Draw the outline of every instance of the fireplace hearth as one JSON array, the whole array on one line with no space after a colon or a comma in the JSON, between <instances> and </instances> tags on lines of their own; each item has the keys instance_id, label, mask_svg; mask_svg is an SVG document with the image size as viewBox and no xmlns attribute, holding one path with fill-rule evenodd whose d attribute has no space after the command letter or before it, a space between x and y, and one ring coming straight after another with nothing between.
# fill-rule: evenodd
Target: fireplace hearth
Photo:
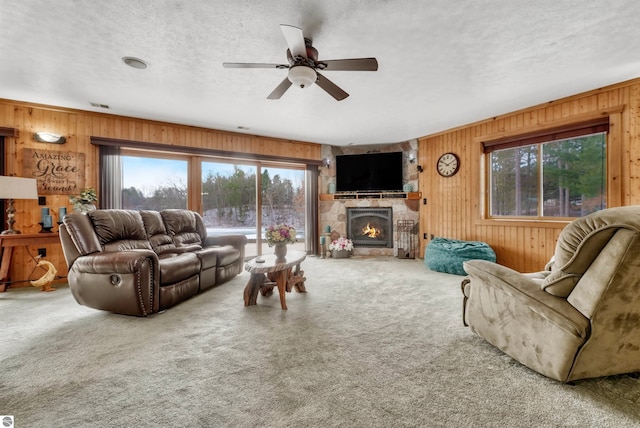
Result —
<instances>
[{"instance_id":1,"label":"fireplace hearth","mask_svg":"<svg viewBox=\"0 0 640 428\"><path fill-rule=\"evenodd\" d=\"M382 208L346 208L347 222L347 237L352 240L354 247L366 247L393 248L393 215L391 206Z\"/></svg>"}]
</instances>

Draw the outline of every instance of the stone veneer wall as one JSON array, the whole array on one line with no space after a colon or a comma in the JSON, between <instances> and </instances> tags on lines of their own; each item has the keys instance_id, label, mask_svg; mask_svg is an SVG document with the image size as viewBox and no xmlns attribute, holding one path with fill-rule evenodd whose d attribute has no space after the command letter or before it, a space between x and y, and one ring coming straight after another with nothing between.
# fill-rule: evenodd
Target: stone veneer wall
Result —
<instances>
[{"instance_id":1,"label":"stone veneer wall","mask_svg":"<svg viewBox=\"0 0 640 428\"><path fill-rule=\"evenodd\" d=\"M327 226L336 231L342 236L346 236L346 208L392 207L394 231L394 248L381 248L359 247L354 249L354 255L375 256L395 256L397 251L397 242L398 234L396 229L398 220L414 220L416 234L417 233L419 221L419 200L397 199L355 199L323 201L319 201L319 232L321 237ZM328 193L328 187L329 183L335 182L335 156L343 154L358 154L372 152L390 152L401 151L405 153L403 164L405 183L411 183L413 192L418 192L418 179L417 164L409 161L411 153L417 159L418 143L416 139L408 142L381 146L355 146L339 147L326 145L321 147L323 159L329 159L330 167L320 167L319 194ZM419 246L418 235L414 237L416 247L416 258Z\"/></svg>"},{"instance_id":2,"label":"stone veneer wall","mask_svg":"<svg viewBox=\"0 0 640 428\"><path fill-rule=\"evenodd\" d=\"M394 236L394 248L360 247L355 248L353 254L357 255L380 256L396 256L398 234L396 228L398 220L413 220L417 232L419 216L419 200L397 199L359 199L357 200L321 201L319 203L320 222L321 230L324 231L327 226L336 231L342 236L346 236L346 208L356 207L360 208L379 207L392 207L393 214ZM417 253L418 240L417 236L414 239Z\"/></svg>"}]
</instances>

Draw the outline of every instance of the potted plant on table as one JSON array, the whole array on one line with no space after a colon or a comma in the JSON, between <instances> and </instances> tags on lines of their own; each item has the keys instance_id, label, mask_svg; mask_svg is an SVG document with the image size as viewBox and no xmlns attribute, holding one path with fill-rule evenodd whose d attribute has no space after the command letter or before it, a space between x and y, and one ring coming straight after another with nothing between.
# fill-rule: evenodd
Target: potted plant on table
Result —
<instances>
[{"instance_id":1,"label":"potted plant on table","mask_svg":"<svg viewBox=\"0 0 640 428\"><path fill-rule=\"evenodd\" d=\"M296 243L296 230L292 225L284 224L272 225L265 229L265 239L270 247L275 247L274 252L278 259L284 259L286 255L287 249L286 245L292 243Z\"/></svg>"},{"instance_id":2,"label":"potted plant on table","mask_svg":"<svg viewBox=\"0 0 640 428\"><path fill-rule=\"evenodd\" d=\"M93 187L89 187L84 189L80 194L75 196L71 196L69 199L73 206L74 211L81 213L85 213L97 209L94 203L98 200L96 191Z\"/></svg>"},{"instance_id":3,"label":"potted plant on table","mask_svg":"<svg viewBox=\"0 0 640 428\"><path fill-rule=\"evenodd\" d=\"M347 238L340 237L336 240L332 241L329 246L329 250L332 252L331 254L333 258L347 258L351 255L353 248L353 244L351 240Z\"/></svg>"}]
</instances>

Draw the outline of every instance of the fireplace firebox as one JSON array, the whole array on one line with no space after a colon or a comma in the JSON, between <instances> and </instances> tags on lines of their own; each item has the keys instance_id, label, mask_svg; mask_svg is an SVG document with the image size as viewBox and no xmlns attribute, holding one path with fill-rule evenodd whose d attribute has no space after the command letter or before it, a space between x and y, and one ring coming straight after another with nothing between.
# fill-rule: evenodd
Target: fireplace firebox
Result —
<instances>
[{"instance_id":1,"label":"fireplace firebox","mask_svg":"<svg viewBox=\"0 0 640 428\"><path fill-rule=\"evenodd\" d=\"M347 237L352 240L354 247L368 247L393 248L393 215L391 207L386 208L347 208L346 212L347 218Z\"/></svg>"}]
</instances>

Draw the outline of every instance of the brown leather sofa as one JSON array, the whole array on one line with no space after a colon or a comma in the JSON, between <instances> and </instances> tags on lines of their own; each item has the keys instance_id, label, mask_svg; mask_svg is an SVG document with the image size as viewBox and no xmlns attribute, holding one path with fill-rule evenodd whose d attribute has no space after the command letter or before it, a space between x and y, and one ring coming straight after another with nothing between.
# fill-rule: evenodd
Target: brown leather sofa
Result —
<instances>
[{"instance_id":1,"label":"brown leather sofa","mask_svg":"<svg viewBox=\"0 0 640 428\"><path fill-rule=\"evenodd\" d=\"M223 283L241 273L243 268L246 239L244 235L208 236L201 216L194 211L174 209L159 211L141 211L113 209L92 211L86 214L73 213L65 216L60 229L60 238L68 269L68 279L70 290L78 303L93 308L126 315L145 316L167 309L201 292Z\"/></svg>"}]
</instances>

